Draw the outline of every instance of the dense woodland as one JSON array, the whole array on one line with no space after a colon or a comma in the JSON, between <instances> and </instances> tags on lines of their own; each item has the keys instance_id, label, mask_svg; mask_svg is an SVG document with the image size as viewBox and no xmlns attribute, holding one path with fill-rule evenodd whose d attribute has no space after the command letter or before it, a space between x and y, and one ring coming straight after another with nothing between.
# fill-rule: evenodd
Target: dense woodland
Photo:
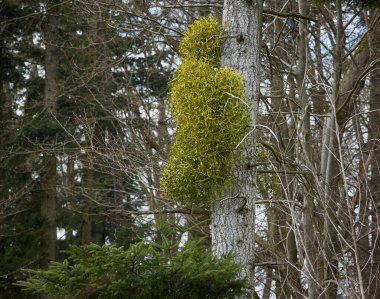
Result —
<instances>
[{"instance_id":1,"label":"dense woodland","mask_svg":"<svg viewBox=\"0 0 380 299\"><path fill-rule=\"evenodd\" d=\"M0 4L0 298L206 298L207 292L215 292L209 298L341 298L380 298L380 5L378 0L177 0L105 0L101 1L3 0ZM83 272L69 272L74 276L94 276L98 280L61 281L63 294L45 292L37 280L29 284L20 282L47 272L29 272L25 269L46 269L54 261L52 271L66 271L71 264L84 262ZM140 263L145 265L139 282L131 283L132 275L120 281L124 293L117 293L111 283L117 274L125 271L121 263L140 251ZM156 284L127 293L137 285L141 286L160 276L160 286L171 277L171 291L158 289ZM170 272L148 272L150 268L169 264ZM206 27L190 27L197 20L209 20ZM41 294L24 292L34 284Z\"/></svg>"}]
</instances>

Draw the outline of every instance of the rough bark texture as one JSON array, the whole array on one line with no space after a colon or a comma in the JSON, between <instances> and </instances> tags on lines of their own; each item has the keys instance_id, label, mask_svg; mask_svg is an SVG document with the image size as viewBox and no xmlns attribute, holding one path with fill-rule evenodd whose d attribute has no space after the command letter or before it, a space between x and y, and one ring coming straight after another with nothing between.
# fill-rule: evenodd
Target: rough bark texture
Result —
<instances>
[{"instance_id":1,"label":"rough bark texture","mask_svg":"<svg viewBox=\"0 0 380 299\"><path fill-rule=\"evenodd\" d=\"M253 268L254 254L255 222L255 173L246 166L254 158L253 133L243 147L241 162L237 161L235 169L236 181L229 189L225 198L214 202L211 208L212 215L211 230L213 248L215 255L219 257L231 253L236 254L236 260L244 266L239 276L247 278L253 283L254 266ZM260 54L261 40L262 14L262 0L251 1L241 0L226 0L224 4L223 17L226 38L222 48L222 62L223 66L232 68L240 73L244 79L245 87L245 95L251 106L251 114L252 126L256 125L257 102L259 87ZM252 289L252 298L254 293Z\"/></svg>"}]
</instances>

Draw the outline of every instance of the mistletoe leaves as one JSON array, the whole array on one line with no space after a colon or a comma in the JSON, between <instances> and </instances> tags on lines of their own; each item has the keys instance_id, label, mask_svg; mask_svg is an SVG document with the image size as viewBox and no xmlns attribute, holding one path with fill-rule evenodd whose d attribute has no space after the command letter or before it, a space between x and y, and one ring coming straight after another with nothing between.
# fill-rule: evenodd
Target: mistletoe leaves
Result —
<instances>
[{"instance_id":1,"label":"mistletoe leaves","mask_svg":"<svg viewBox=\"0 0 380 299\"><path fill-rule=\"evenodd\" d=\"M180 201L188 202L209 203L215 191L219 189L227 180L232 179L231 168L234 155L234 148L244 136L250 120L248 110L237 98L244 98L244 86L241 76L231 69L220 67L220 48L221 44L220 35L222 31L219 24L215 19L203 18L191 25L180 46L180 53L184 63L178 68L171 86L172 91L171 98L172 112L177 124L176 139L171 151L171 158L164 172L162 183L166 193Z\"/></svg>"}]
</instances>

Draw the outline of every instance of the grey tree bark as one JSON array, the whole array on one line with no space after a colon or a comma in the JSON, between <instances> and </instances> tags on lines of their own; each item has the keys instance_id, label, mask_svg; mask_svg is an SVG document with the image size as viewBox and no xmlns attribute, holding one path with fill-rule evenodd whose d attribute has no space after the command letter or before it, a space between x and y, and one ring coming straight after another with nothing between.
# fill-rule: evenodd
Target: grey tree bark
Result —
<instances>
[{"instance_id":1,"label":"grey tree bark","mask_svg":"<svg viewBox=\"0 0 380 299\"><path fill-rule=\"evenodd\" d=\"M227 187L225 198L216 200L211 206L211 233L213 249L216 256L220 257L232 253L236 254L236 260L243 265L240 277L249 279L252 286L251 299L254 295L253 284L254 269L255 229L255 174L248 166L254 158L254 142L252 133L243 146L241 161L236 161L234 172L236 176L236 181L232 187ZM222 47L222 66L234 69L243 76L245 87L245 97L250 104L252 129L256 125L257 103L259 90L260 57L262 18L262 0L251 1L243 0L226 0L224 4L223 17L226 38Z\"/></svg>"}]
</instances>

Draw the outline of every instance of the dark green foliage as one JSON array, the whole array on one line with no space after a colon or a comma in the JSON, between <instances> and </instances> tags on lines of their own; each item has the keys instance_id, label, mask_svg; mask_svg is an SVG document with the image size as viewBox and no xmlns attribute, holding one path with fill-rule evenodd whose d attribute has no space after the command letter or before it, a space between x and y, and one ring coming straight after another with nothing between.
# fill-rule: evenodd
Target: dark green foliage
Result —
<instances>
[{"instance_id":1,"label":"dark green foliage","mask_svg":"<svg viewBox=\"0 0 380 299\"><path fill-rule=\"evenodd\" d=\"M35 185L29 168L26 150L20 146L21 136L18 119L14 112L20 106L22 97L32 102L38 98L43 86L43 80L35 80L30 71L31 67L30 61L39 61L37 57L42 53L36 50L32 42L32 34L39 31L37 18L27 18L38 10L38 1L31 0L25 5L20 5L20 1L1 1L0 8L0 21L1 25L0 44L0 295L0 299L17 298L31 298L20 293L20 289L12 284L18 280L26 278L19 270L24 267L35 267L39 261L40 240L44 229L44 220L39 213L40 205L39 200L32 200L32 190ZM24 55L27 49L28 54Z\"/></svg>"},{"instance_id":2,"label":"dark green foliage","mask_svg":"<svg viewBox=\"0 0 380 299\"><path fill-rule=\"evenodd\" d=\"M22 125L22 132L23 136L32 141L40 141L40 142L49 140L55 142L53 141L61 140L66 134L65 128L63 128L61 124L51 115L45 112L35 115L27 119L25 119Z\"/></svg>"},{"instance_id":3,"label":"dark green foliage","mask_svg":"<svg viewBox=\"0 0 380 299\"><path fill-rule=\"evenodd\" d=\"M68 197L62 199L62 203L70 202L72 209L61 209L57 215L59 227L63 227L67 230L71 230L78 231L79 237L82 233L83 215L82 211L91 214L92 230L93 236L91 242L99 244L103 244L106 238L111 243L115 245L128 247L130 244L138 242L140 238L149 235L150 223L140 223L136 222L134 217L115 211L115 207L121 211L134 211L138 210L143 202L143 196L135 187L132 178L125 176L120 180L120 185L115 186L110 174L101 170L94 166L93 171L92 188L102 191L98 193L97 204L90 204L87 195L81 193ZM74 238L60 241L59 249L67 249L69 244L80 244ZM70 243L73 241L77 243Z\"/></svg>"},{"instance_id":4,"label":"dark green foliage","mask_svg":"<svg viewBox=\"0 0 380 299\"><path fill-rule=\"evenodd\" d=\"M6 215L1 220L3 223L1 231L0 246L0 298L30 298L27 296L22 296L18 287L11 284L21 279L25 279L26 275L19 270L26 267L35 267L39 262L39 254L41 237L44 230L45 221L39 212L40 208L38 201L32 200L26 195L21 198L8 205L1 203L2 215ZM13 172L9 171L8 175L12 175L15 186L19 177L14 173L21 170L18 169ZM14 196L16 194L9 192L10 196Z\"/></svg>"},{"instance_id":5,"label":"dark green foliage","mask_svg":"<svg viewBox=\"0 0 380 299\"><path fill-rule=\"evenodd\" d=\"M121 298L140 299L160 298L164 299L191 298L233 298L237 295L244 293L245 282L236 278L240 266L233 262L232 256L222 260L214 258L212 253L199 242L188 242L180 252L173 256L167 254L171 249L168 243L161 245L154 243L148 244L141 242L125 250L121 247L109 246L100 246L93 244L81 247L71 246L69 250L69 258L61 263L52 263L48 270L30 270L31 277L26 281L17 283L27 291L50 295L53 298L72 298L76 296L83 299L86 295L90 298Z\"/></svg>"},{"instance_id":6,"label":"dark green foliage","mask_svg":"<svg viewBox=\"0 0 380 299\"><path fill-rule=\"evenodd\" d=\"M58 166L56 188L58 201L56 226L66 230L65 237L57 241L57 249L67 249L70 244L82 245L84 223L90 224L90 241L102 245L106 240L114 245L127 247L149 234L150 223L141 223L127 213L135 210L146 200L140 189L136 186L133 168L126 159L122 162L122 154L117 155L120 160L114 161L115 151L125 147L133 149L128 143L125 124L116 117L121 112L137 111L142 101L149 99L154 105L166 95L171 69L167 65L173 55L169 50L158 50L149 33L143 30L117 29L119 22L125 24L127 16L123 11L116 13L112 4L89 3L86 10L79 1L59 2L57 48L56 54L59 86L56 100L58 105L49 113L43 103L46 79L43 75L45 52L43 31L47 22L44 1L0 1L0 20L1 25L0 48L0 224L0 298L32 298L20 293L20 287L11 284L25 277L20 269L38 267L41 254L41 240L46 224L40 212L40 196L45 191L38 185L44 171L44 158L47 154L57 156ZM140 20L127 21L138 29ZM154 128L154 120L143 124ZM132 169L132 174L123 174L127 167ZM128 120L128 124L141 119L137 117ZM115 25L110 26L109 19L110 15ZM93 150L88 150L88 145L91 140ZM89 222L84 221L84 215L89 215ZM58 261L67 256L59 254ZM134 131L141 127L135 126ZM81 147L86 149L84 154Z\"/></svg>"},{"instance_id":7,"label":"dark green foliage","mask_svg":"<svg viewBox=\"0 0 380 299\"><path fill-rule=\"evenodd\" d=\"M354 5L356 5L363 8L371 8L380 7L380 1L378 0L351 0L350 2Z\"/></svg>"}]
</instances>

